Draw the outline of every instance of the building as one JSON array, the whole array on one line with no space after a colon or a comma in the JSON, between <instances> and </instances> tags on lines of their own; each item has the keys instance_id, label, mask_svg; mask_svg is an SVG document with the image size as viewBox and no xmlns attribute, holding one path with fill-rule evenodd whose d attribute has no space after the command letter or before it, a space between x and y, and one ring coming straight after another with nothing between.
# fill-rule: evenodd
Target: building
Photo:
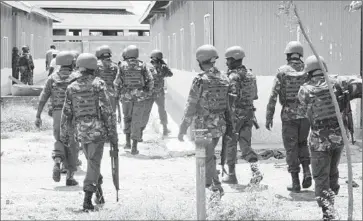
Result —
<instances>
[{"instance_id":1,"label":"building","mask_svg":"<svg viewBox=\"0 0 363 221\"><path fill-rule=\"evenodd\" d=\"M150 24L151 47L161 49L169 64L174 69L174 77L168 80L168 93L171 99L167 105L173 118L179 123L181 118L191 83L196 71L200 71L195 58L195 49L204 44L213 44L219 52L219 58L216 64L220 70L226 70L224 55L225 49L234 45L239 45L245 48L246 56L244 63L247 67L252 69L257 76L259 91L259 100L255 102L257 110L255 114L262 129L254 132L254 142L263 142L272 143L281 141L281 122L279 114L281 107L277 104L274 122L274 133L269 132L262 127L265 123L265 112L274 76L278 67L287 62L283 51L288 41L297 40L303 43L306 57L312 54L310 49L299 28L286 17L276 16L280 2L273 1L152 1L140 19L141 24ZM362 18L361 13L349 13L346 9L350 2L342 1L298 1L296 3L302 20L318 53L324 57L327 62L331 74L358 75L362 69L361 46L362 36L361 32ZM360 111L358 101L355 108ZM358 117L356 117L356 125L359 125ZM325 13L320 13L322 9Z\"/></svg>"},{"instance_id":2,"label":"building","mask_svg":"<svg viewBox=\"0 0 363 221\"><path fill-rule=\"evenodd\" d=\"M21 47L24 45L28 45L33 56L35 67L35 73L40 73L45 71L45 51L48 50L49 46L52 42L52 29L53 23L58 23L60 19L48 12L22 1L1 1L1 95L5 95L10 93L10 88L11 82L8 78L11 73L11 68L12 48L17 47L21 52ZM34 76L34 81L36 82L40 76Z\"/></svg>"}]
</instances>

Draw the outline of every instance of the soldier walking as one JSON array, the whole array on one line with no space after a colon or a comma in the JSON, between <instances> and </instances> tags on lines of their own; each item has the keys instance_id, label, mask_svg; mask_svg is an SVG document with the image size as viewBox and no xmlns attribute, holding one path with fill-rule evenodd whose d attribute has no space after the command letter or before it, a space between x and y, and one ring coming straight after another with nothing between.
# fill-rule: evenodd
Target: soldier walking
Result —
<instances>
[{"instance_id":1,"label":"soldier walking","mask_svg":"<svg viewBox=\"0 0 363 221\"><path fill-rule=\"evenodd\" d=\"M178 138L181 142L193 120L195 124L195 129L207 129L205 136L208 142L206 149L206 188L207 188L223 197L224 191L219 180L216 165L215 148L220 138L226 132L226 128L231 122L228 104L228 99L229 93L232 93L228 77L220 72L215 66L215 62L218 57L217 49L211 45L203 45L196 50L196 58L202 71L194 79L192 84L179 131Z\"/></svg>"},{"instance_id":2,"label":"soldier walking","mask_svg":"<svg viewBox=\"0 0 363 221\"><path fill-rule=\"evenodd\" d=\"M227 49L225 53L226 60L226 64L228 68L227 74L230 81L231 86L236 93L235 105L233 109L233 114L234 128L227 128L227 132L224 136L224 140L223 145L227 154L228 174L222 178L222 182L230 184L237 184L238 182L235 172L235 165L237 161L237 144L238 142L242 153L242 158L249 162L252 173L252 177L249 184L258 184L264 178L258 167L258 156L251 147L251 142L254 113L254 108L253 101L258 99L257 90L256 77L242 64L245 53L240 46L234 46ZM236 133L231 133L233 131Z\"/></svg>"},{"instance_id":3,"label":"soldier walking","mask_svg":"<svg viewBox=\"0 0 363 221\"><path fill-rule=\"evenodd\" d=\"M301 110L307 114L311 126L311 130L309 138L309 144L311 155L311 162L313 175L315 183L315 194L318 204L322 208L323 216L323 220L329 220L334 219L334 200L340 189L339 180L339 175L338 166L344 145L341 132L332 99L330 95L328 86L316 56L310 56L305 61L305 67L303 72L308 74L309 80L300 89L298 93L298 98L301 103ZM330 76L330 81L332 85L340 107L345 106L344 103L356 98L362 98L362 79L355 77L343 77L338 76L334 77ZM349 94L350 99L342 99L347 91ZM327 72L327 66L323 58L320 58Z\"/></svg>"},{"instance_id":4,"label":"soldier walking","mask_svg":"<svg viewBox=\"0 0 363 221\"><path fill-rule=\"evenodd\" d=\"M61 170L60 165L62 162L67 171L66 184L68 186L78 185L78 182L74 178L74 173L77 169L76 161L77 161L78 144L73 135L73 127L69 127L69 140L65 146L60 140L60 125L62 109L65 99L65 92L67 87L75 77L75 73L73 73L72 66L74 55L68 51L61 51L56 59L56 64L61 66L59 71L54 73L48 77L43 90L40 96L38 108L36 116L36 121L35 123L37 127L41 127L41 114L45 105L49 98L51 99L49 107L51 110L51 115L53 118L53 134L56 141L54 144L54 148L52 153L52 157L54 161L53 174L53 179L55 182L59 182L61 178Z\"/></svg>"},{"instance_id":5,"label":"soldier walking","mask_svg":"<svg viewBox=\"0 0 363 221\"><path fill-rule=\"evenodd\" d=\"M120 63L119 68L119 72L114 82L116 93L122 104L124 119L124 132L126 136L126 142L125 149L131 149L131 154L135 155L139 153L136 146L141 138L141 133L144 122L144 115L147 110L147 102L144 101L150 96L150 92L153 90L154 82L152 75L146 67L146 66L142 61L138 60L139 54L139 50L135 45L131 45L126 48L124 56L125 60ZM131 139L133 140L132 145L131 144Z\"/></svg>"},{"instance_id":6,"label":"soldier walking","mask_svg":"<svg viewBox=\"0 0 363 221\"><path fill-rule=\"evenodd\" d=\"M303 72L304 64L302 60L303 54L303 48L300 42L292 41L287 44L284 54L285 52L287 59L287 64L282 66L277 70L277 74L275 78L266 113L266 127L269 131L273 125L273 117L278 95L282 108L281 112L282 130L282 136L284 147L286 151L286 161L288 165L288 171L291 175L292 180L292 184L286 187L288 191L296 192L300 192L301 189L299 176L301 163L303 170L303 177L302 188L309 188L312 184L311 172L309 167L310 163L310 156L307 144L307 139L310 128L309 122L305 114L300 111L299 107L299 101L297 96L300 86L302 86L307 79L307 74Z\"/></svg>"},{"instance_id":7,"label":"soldier walking","mask_svg":"<svg viewBox=\"0 0 363 221\"><path fill-rule=\"evenodd\" d=\"M18 63L19 71L21 75L21 82L25 84L32 85L33 85L33 75L34 65L33 61L32 56L29 52L29 47L27 46L23 46L22 49L22 53L19 59Z\"/></svg>"},{"instance_id":8,"label":"soldier walking","mask_svg":"<svg viewBox=\"0 0 363 221\"><path fill-rule=\"evenodd\" d=\"M45 64L46 62L46 71L48 71L50 67L50 63L53 58L52 54L53 50L56 50L56 47L53 45L51 45L50 48L51 49L46 52L46 59Z\"/></svg>"},{"instance_id":9,"label":"soldier walking","mask_svg":"<svg viewBox=\"0 0 363 221\"><path fill-rule=\"evenodd\" d=\"M94 206L92 200L93 193L96 193L96 204L103 204L105 203L101 186L103 182L103 178L100 172L100 167L103 154L105 140L110 140L111 145L117 145L118 139L116 124L116 118L106 91L107 87L104 81L94 75L97 68L97 59L94 55L87 53L83 53L78 56L76 63L79 70L78 75L74 81L67 88L65 96L66 96L62 111L61 124L61 141L65 144L67 144L72 127L76 128L75 131L77 141L82 144L84 153L87 160L87 171L83 186L83 190L85 194L83 205L83 210L93 210ZM75 125L72 124L74 119Z\"/></svg>"}]
</instances>

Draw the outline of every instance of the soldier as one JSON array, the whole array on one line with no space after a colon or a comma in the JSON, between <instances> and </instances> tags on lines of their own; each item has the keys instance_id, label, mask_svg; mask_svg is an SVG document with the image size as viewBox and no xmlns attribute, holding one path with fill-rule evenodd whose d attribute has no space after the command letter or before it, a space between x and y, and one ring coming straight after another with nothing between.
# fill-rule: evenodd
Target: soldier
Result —
<instances>
[{"instance_id":1,"label":"soldier","mask_svg":"<svg viewBox=\"0 0 363 221\"><path fill-rule=\"evenodd\" d=\"M164 78L173 76L173 74L166 64L163 60L163 55L161 51L156 49L152 51L150 56L151 60L151 64L149 70L153 74L154 84L154 88L151 95L150 99L147 100L148 110L144 116L147 118L144 121L145 125L143 126L142 131L144 130L147 124L153 104L156 103L158 107L160 122L163 126L163 136L167 136L170 131L167 127L168 120L167 119L167 113L165 109L165 96L164 85L165 83Z\"/></svg>"},{"instance_id":2,"label":"soldier","mask_svg":"<svg viewBox=\"0 0 363 221\"><path fill-rule=\"evenodd\" d=\"M74 178L74 172L77 170L76 165L78 145L73 135L73 132L69 131L69 139L68 145L63 145L60 139L60 130L61 110L62 110L65 98L65 92L67 87L75 77L75 74L72 69L72 64L74 57L69 51L61 51L56 59L56 64L61 66L60 70L49 76L45 84L45 86L40 96L38 108L35 123L38 128L41 124L41 114L44 107L49 98L51 98L50 107L52 109L53 125L53 133L55 140L52 156L54 161L53 174L53 179L55 182L59 182L61 177L60 173L61 173L60 165L62 161L67 172L66 185L70 186L78 185L78 183Z\"/></svg>"},{"instance_id":3,"label":"soldier","mask_svg":"<svg viewBox=\"0 0 363 221\"><path fill-rule=\"evenodd\" d=\"M75 133L78 142L81 142L85 156L87 160L87 171L83 187L85 194L83 205L84 210L93 210L92 196L96 191L96 204L103 204L105 203L101 186L103 178L100 172L100 167L103 154L104 146L105 141L109 139L111 144L117 145L118 139L116 125L116 117L107 94L107 87L104 81L94 75L97 68L97 59L94 55L87 53L81 53L77 59L76 64L79 70L77 78L67 87L65 100L61 120L61 140L64 144L68 142L69 131L72 127L76 128ZM73 124L73 119L75 122L75 127Z\"/></svg>"},{"instance_id":4,"label":"soldier","mask_svg":"<svg viewBox=\"0 0 363 221\"><path fill-rule=\"evenodd\" d=\"M57 72L59 70L59 66L57 65L56 64L56 58L59 52L58 50L53 50L52 52L52 56L53 58L50 63L48 76L50 76L53 72Z\"/></svg>"},{"instance_id":5,"label":"soldier","mask_svg":"<svg viewBox=\"0 0 363 221\"><path fill-rule=\"evenodd\" d=\"M119 72L114 82L117 96L121 99L124 118L124 132L126 136L126 142L125 149L131 149L131 139L133 140L132 145L131 154L135 155L139 153L136 146L141 138L141 129L143 126L143 116L147 110L147 104L145 101L149 95L153 88L154 83L152 75L148 70L142 61L138 60L139 54L139 49L133 45L129 45L125 51L125 61L122 61L119 66Z\"/></svg>"},{"instance_id":6,"label":"soldier","mask_svg":"<svg viewBox=\"0 0 363 221\"><path fill-rule=\"evenodd\" d=\"M282 129L282 137L286 153L286 161L288 165L288 171L291 175L292 181L292 185L287 186L287 191L300 192L301 189L299 177L301 163L303 170L303 177L302 188L309 188L312 184L311 172L309 167L310 163L310 157L307 145L307 137L309 133L310 126L308 120L298 107L299 103L297 96L298 91L301 85L303 85L307 78L307 75L303 72L304 64L302 60L303 54L303 48L300 42L292 41L287 44L284 54L285 53L287 57L287 65L283 65L277 70L277 74L273 86L272 92L270 96L266 114L266 127L269 131L273 125L273 117L278 95L282 109L281 113Z\"/></svg>"},{"instance_id":7,"label":"soldier","mask_svg":"<svg viewBox=\"0 0 363 221\"><path fill-rule=\"evenodd\" d=\"M311 130L309 138L309 144L311 155L311 162L313 175L315 183L315 194L317 198L318 205L322 208L323 216L323 220L330 220L334 218L333 212L334 210L334 197L338 194L340 187L338 182L339 178L338 166L344 145L341 132L332 99L330 95L327 83L316 56L310 56L305 61L304 73L308 74L309 79L300 89L298 93L298 98L301 103L301 108L307 115L311 126ZM344 102L349 102L349 100L339 99L343 97L343 93L348 92L350 99L362 98L362 79L355 77L335 77L329 76L329 77L342 112L342 108ZM327 72L327 66L322 57L320 58Z\"/></svg>"},{"instance_id":8,"label":"soldier","mask_svg":"<svg viewBox=\"0 0 363 221\"><path fill-rule=\"evenodd\" d=\"M48 71L50 67L50 63L52 59L52 54L53 50L56 50L56 47L53 45L51 45L50 48L51 49L46 52L46 62L45 60L46 66L46 71Z\"/></svg>"},{"instance_id":9,"label":"soldier","mask_svg":"<svg viewBox=\"0 0 363 221\"><path fill-rule=\"evenodd\" d=\"M256 78L242 63L245 56L245 53L240 46L234 46L227 49L225 53L226 60L226 64L228 68L227 74L230 80L231 85L237 93L233 115L234 123L234 130L236 134L231 134L232 128L227 129L228 133L225 134L224 139L225 142L221 145L226 145L228 173L222 180L222 182L230 184L237 184L238 182L235 173L235 165L237 161L237 144L238 142L242 153L242 158L249 162L252 173L252 177L250 181L251 184L257 184L264 178L258 167L258 157L254 150L251 147L251 142L254 113L254 108L253 101L258 99L257 91Z\"/></svg>"},{"instance_id":10,"label":"soldier","mask_svg":"<svg viewBox=\"0 0 363 221\"><path fill-rule=\"evenodd\" d=\"M230 114L228 106L228 92L232 93L228 77L220 72L215 66L215 62L218 57L218 53L214 46L210 45L203 45L196 50L196 58L202 71L198 76L194 78L190 91L183 118L180 127L178 137L179 141L183 141L183 138L192 122L194 119L195 129L205 129L209 130L205 134L208 144L206 148L206 188L223 196L224 191L219 180L216 165L215 148L221 136L226 132L226 128L228 124L231 124Z\"/></svg>"},{"instance_id":11,"label":"soldier","mask_svg":"<svg viewBox=\"0 0 363 221\"><path fill-rule=\"evenodd\" d=\"M19 79L19 67L17 65L19 60L20 54L19 56L19 51L17 47L13 47L12 52L12 77L13 77L17 79ZM16 82L14 81L12 81L12 84L16 84Z\"/></svg>"},{"instance_id":12,"label":"soldier","mask_svg":"<svg viewBox=\"0 0 363 221\"><path fill-rule=\"evenodd\" d=\"M33 61L32 56L29 52L29 47L27 46L23 46L22 48L22 52L23 52L20 57L18 63L19 71L21 75L21 82L25 83L23 84L33 85L33 75L34 65Z\"/></svg>"}]
</instances>

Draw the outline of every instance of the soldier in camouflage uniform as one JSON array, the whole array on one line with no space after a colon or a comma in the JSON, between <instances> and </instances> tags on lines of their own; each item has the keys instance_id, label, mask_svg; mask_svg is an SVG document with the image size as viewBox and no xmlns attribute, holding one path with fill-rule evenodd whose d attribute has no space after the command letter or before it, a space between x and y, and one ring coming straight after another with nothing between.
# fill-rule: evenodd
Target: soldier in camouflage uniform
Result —
<instances>
[{"instance_id":1,"label":"soldier in camouflage uniform","mask_svg":"<svg viewBox=\"0 0 363 221\"><path fill-rule=\"evenodd\" d=\"M242 158L249 162L252 173L252 177L250 181L251 184L257 184L264 178L258 167L258 157L254 150L251 148L252 126L253 128L254 108L253 101L258 99L257 90L256 77L242 63L245 53L240 46L234 46L227 49L225 53L228 68L227 75L229 77L231 86L235 90L237 95L233 112L234 129L228 128L223 140L226 141L221 145L225 145L227 156L227 162L229 170L225 177L224 176L222 182L230 184L237 184L238 182L235 173L235 165L237 161L237 144L238 142L242 153ZM236 133L231 133L232 130Z\"/></svg>"},{"instance_id":2,"label":"soldier in camouflage uniform","mask_svg":"<svg viewBox=\"0 0 363 221\"><path fill-rule=\"evenodd\" d=\"M213 45L203 45L196 50L196 57L202 72L195 77L192 84L181 125L179 130L178 139L183 142L183 137L186 133L188 128L194 119L195 129L205 129L209 130L205 134L208 144L206 147L206 188L210 188L211 191L218 193L222 196L224 191L219 180L216 165L215 148L220 138L226 131L226 127L231 124L230 114L228 104L228 99L229 93L235 93L230 86L228 77L220 72L214 65L218 55L217 51Z\"/></svg>"},{"instance_id":3,"label":"soldier in camouflage uniform","mask_svg":"<svg viewBox=\"0 0 363 221\"><path fill-rule=\"evenodd\" d=\"M307 115L311 125L311 130L309 138L309 144L311 155L311 161L313 176L315 183L315 194L317 198L318 204L322 208L323 214L323 220L330 220L334 218L334 197L338 194L340 187L338 182L339 178L338 166L344 145L341 132L332 99L330 95L327 83L316 56L311 56L306 59L304 73L308 73L310 79L300 89L298 93L298 98L301 103L301 108ZM349 92L349 96L351 100L357 98L362 98L362 79L355 77L328 76L340 106L340 111L343 112L344 102L350 102L342 100L343 92ZM327 72L327 66L322 57L320 58Z\"/></svg>"},{"instance_id":4,"label":"soldier in camouflage uniform","mask_svg":"<svg viewBox=\"0 0 363 221\"><path fill-rule=\"evenodd\" d=\"M22 52L23 52L20 57L18 63L19 71L21 75L21 82L25 83L23 84L33 85L33 75L34 65L33 61L32 56L29 52L29 47L27 46L23 46L22 48Z\"/></svg>"},{"instance_id":5,"label":"soldier in camouflage uniform","mask_svg":"<svg viewBox=\"0 0 363 221\"><path fill-rule=\"evenodd\" d=\"M304 65L303 61L301 59L303 56L303 48L300 42L292 41L287 44L285 51L287 58L287 64L280 67L277 71L277 75L274 81L272 92L270 96L266 114L266 129L271 130L273 123L273 118L278 95L282 109L281 113L282 127L282 136L284 145L286 152L286 161L288 165L288 171L291 175L292 179L292 184L286 187L288 191L296 192L300 192L301 189L299 177L301 163L304 175L302 185L303 188L309 188L312 184L311 172L309 167L310 163L310 156L307 144L307 137L309 133L310 126L309 122L304 113L302 113L298 107L299 103L297 96L298 91L300 87L307 79L307 73L302 72Z\"/></svg>"},{"instance_id":6,"label":"soldier in camouflage uniform","mask_svg":"<svg viewBox=\"0 0 363 221\"><path fill-rule=\"evenodd\" d=\"M160 122L163 126L163 136L167 136L170 131L167 127L168 120L167 119L167 113L165 109L165 96L164 85L165 83L164 78L173 76L173 74L166 64L163 60L163 55L161 51L157 50L153 50L150 57L151 59L151 64L149 70L153 74L154 82L154 89L152 92L151 98L147 100L148 106L148 110L145 115L146 119L144 120L145 124L142 129L143 132L147 124L154 102L157 103L160 120Z\"/></svg>"},{"instance_id":7,"label":"soldier in camouflage uniform","mask_svg":"<svg viewBox=\"0 0 363 221\"><path fill-rule=\"evenodd\" d=\"M45 86L40 96L39 101L38 110L36 116L36 126L40 128L41 122L41 114L45 105L49 98L51 99L50 103L51 115L53 118L53 133L55 140L52 156L54 161L53 174L53 179L55 182L59 182L61 177L60 173L61 173L60 165L62 161L67 172L66 185L71 186L78 185L78 182L74 178L74 173L77 169L76 164L78 148L78 144L74 139L72 127L69 132L69 140L65 146L60 140L60 123L62 110L65 99L65 92L67 87L75 77L75 74L72 69L72 65L74 57L69 51L61 51L56 59L56 64L61 66L60 70L49 76L45 84Z\"/></svg>"},{"instance_id":8,"label":"soldier in camouflage uniform","mask_svg":"<svg viewBox=\"0 0 363 221\"><path fill-rule=\"evenodd\" d=\"M20 57L18 48L17 47L13 47L12 52L12 77L17 78L15 79L19 79L19 67L17 65ZM16 84L16 82L14 81L12 81L12 84Z\"/></svg>"},{"instance_id":9,"label":"soldier in camouflage uniform","mask_svg":"<svg viewBox=\"0 0 363 221\"><path fill-rule=\"evenodd\" d=\"M62 110L61 125L61 141L67 144L69 137L69 130L74 126L77 141L81 142L85 156L87 160L87 171L83 187L85 194L83 205L84 210L93 210L92 196L96 191L96 204L105 204L101 185L104 179L100 173L100 168L104 147L105 140L110 140L110 144L117 145L118 139L116 124L116 117L107 94L107 86L105 82L94 75L97 68L97 59L94 55L87 53L82 53L77 59L76 64L79 70L77 78L67 88L65 98L64 106ZM75 125L73 123L74 119Z\"/></svg>"},{"instance_id":10,"label":"soldier in camouflage uniform","mask_svg":"<svg viewBox=\"0 0 363 221\"><path fill-rule=\"evenodd\" d=\"M135 155L139 153L136 146L141 138L141 129L144 123L143 121L145 112L147 111L147 102L145 102L153 89L154 83L153 77L142 61L138 60L139 54L139 50L135 45L131 45L126 48L125 55L126 60L121 62L119 66L119 72L114 82L116 92L122 103L122 106L124 118L124 132L126 136L126 142L125 149L131 149L131 154ZM131 139L133 140L131 148Z\"/></svg>"}]
</instances>

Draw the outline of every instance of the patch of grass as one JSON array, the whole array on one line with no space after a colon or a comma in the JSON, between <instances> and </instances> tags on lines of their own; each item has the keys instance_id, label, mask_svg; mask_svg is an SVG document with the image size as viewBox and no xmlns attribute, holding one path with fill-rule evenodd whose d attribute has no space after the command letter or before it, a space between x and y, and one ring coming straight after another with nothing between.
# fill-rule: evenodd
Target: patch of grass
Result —
<instances>
[{"instance_id":1,"label":"patch of grass","mask_svg":"<svg viewBox=\"0 0 363 221\"><path fill-rule=\"evenodd\" d=\"M42 126L39 130L35 125L35 121L36 109L31 106L29 106L22 104L17 104L13 105L9 105L1 108L1 136L7 137L6 133L17 132L28 132L43 131L52 129L52 120L47 114L43 113L42 116Z\"/></svg>"}]
</instances>

